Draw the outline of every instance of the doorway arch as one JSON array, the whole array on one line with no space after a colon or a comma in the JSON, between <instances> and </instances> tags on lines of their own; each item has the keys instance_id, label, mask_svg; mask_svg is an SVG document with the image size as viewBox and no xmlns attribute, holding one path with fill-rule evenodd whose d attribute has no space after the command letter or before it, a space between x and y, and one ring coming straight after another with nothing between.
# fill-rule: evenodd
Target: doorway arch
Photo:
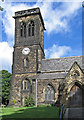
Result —
<instances>
[{"instance_id":1,"label":"doorway arch","mask_svg":"<svg viewBox=\"0 0 84 120\"><path fill-rule=\"evenodd\" d=\"M67 107L84 107L84 99L83 101L84 95L84 86L82 82L77 80L72 81L70 84L65 85L65 87L63 91L62 96L60 96L60 100L59 98L60 101L60 104L63 104ZM80 98L77 102L76 100L80 97Z\"/></svg>"},{"instance_id":2,"label":"doorway arch","mask_svg":"<svg viewBox=\"0 0 84 120\"><path fill-rule=\"evenodd\" d=\"M82 99L83 101L82 94L82 87L80 83L78 82L74 82L74 83L71 87L70 85L69 92L69 97L68 101L69 107L82 107Z\"/></svg>"}]
</instances>

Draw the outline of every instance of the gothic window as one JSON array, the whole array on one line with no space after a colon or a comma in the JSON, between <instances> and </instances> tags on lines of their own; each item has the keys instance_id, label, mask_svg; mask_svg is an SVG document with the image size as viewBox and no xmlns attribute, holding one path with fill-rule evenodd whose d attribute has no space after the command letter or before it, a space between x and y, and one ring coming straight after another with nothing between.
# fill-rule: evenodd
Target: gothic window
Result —
<instances>
[{"instance_id":1,"label":"gothic window","mask_svg":"<svg viewBox=\"0 0 84 120\"><path fill-rule=\"evenodd\" d=\"M24 67L28 67L28 58L25 58L24 61Z\"/></svg>"},{"instance_id":2,"label":"gothic window","mask_svg":"<svg viewBox=\"0 0 84 120\"><path fill-rule=\"evenodd\" d=\"M45 101L49 101L54 100L54 90L52 86L50 85L48 85L46 89L45 87Z\"/></svg>"},{"instance_id":3,"label":"gothic window","mask_svg":"<svg viewBox=\"0 0 84 120\"><path fill-rule=\"evenodd\" d=\"M34 36L34 22L32 20L29 24L28 29L28 36Z\"/></svg>"},{"instance_id":4,"label":"gothic window","mask_svg":"<svg viewBox=\"0 0 84 120\"><path fill-rule=\"evenodd\" d=\"M21 21L21 26L20 33L21 37L26 37L26 23L22 22Z\"/></svg>"}]
</instances>

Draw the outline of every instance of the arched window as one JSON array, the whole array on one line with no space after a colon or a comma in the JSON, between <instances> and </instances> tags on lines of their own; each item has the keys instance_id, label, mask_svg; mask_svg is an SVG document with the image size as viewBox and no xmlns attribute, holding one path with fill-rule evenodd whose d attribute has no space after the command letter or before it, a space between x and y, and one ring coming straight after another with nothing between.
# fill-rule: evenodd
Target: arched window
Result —
<instances>
[{"instance_id":1,"label":"arched window","mask_svg":"<svg viewBox=\"0 0 84 120\"><path fill-rule=\"evenodd\" d=\"M22 22L21 21L21 26L20 33L21 37L26 37L26 23Z\"/></svg>"},{"instance_id":2,"label":"arched window","mask_svg":"<svg viewBox=\"0 0 84 120\"><path fill-rule=\"evenodd\" d=\"M28 67L28 58L25 58L24 61L24 67Z\"/></svg>"},{"instance_id":3,"label":"arched window","mask_svg":"<svg viewBox=\"0 0 84 120\"><path fill-rule=\"evenodd\" d=\"M25 90L29 90L30 88L30 83L28 79L24 79L26 80L23 80L22 85L22 89Z\"/></svg>"},{"instance_id":4,"label":"arched window","mask_svg":"<svg viewBox=\"0 0 84 120\"><path fill-rule=\"evenodd\" d=\"M29 24L28 29L28 36L34 36L34 22L32 20Z\"/></svg>"},{"instance_id":5,"label":"arched window","mask_svg":"<svg viewBox=\"0 0 84 120\"><path fill-rule=\"evenodd\" d=\"M49 101L54 100L54 90L52 86L50 85L48 85L46 89L45 87L45 101Z\"/></svg>"}]
</instances>

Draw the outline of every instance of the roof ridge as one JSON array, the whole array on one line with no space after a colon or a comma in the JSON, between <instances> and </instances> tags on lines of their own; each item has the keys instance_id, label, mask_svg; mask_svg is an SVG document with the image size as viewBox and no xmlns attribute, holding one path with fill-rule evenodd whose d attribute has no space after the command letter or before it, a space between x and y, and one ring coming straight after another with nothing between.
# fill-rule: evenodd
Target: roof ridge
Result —
<instances>
[{"instance_id":1,"label":"roof ridge","mask_svg":"<svg viewBox=\"0 0 84 120\"><path fill-rule=\"evenodd\" d=\"M70 58L79 57L83 57L84 55L80 55L82 56L73 56L65 57L53 58L41 59L44 60L50 60L61 59Z\"/></svg>"}]
</instances>

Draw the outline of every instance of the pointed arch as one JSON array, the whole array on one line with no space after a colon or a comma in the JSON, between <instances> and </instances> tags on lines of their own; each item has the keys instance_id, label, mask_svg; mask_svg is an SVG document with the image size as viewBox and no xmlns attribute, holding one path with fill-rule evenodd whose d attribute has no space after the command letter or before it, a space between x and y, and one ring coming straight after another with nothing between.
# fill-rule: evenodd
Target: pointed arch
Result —
<instances>
[{"instance_id":1,"label":"pointed arch","mask_svg":"<svg viewBox=\"0 0 84 120\"><path fill-rule=\"evenodd\" d=\"M84 73L83 71L77 62L75 61L72 65L65 77L66 80L68 80L68 76L70 79L70 77L74 77L76 80L76 77L80 77L82 73L83 75Z\"/></svg>"},{"instance_id":2,"label":"pointed arch","mask_svg":"<svg viewBox=\"0 0 84 120\"><path fill-rule=\"evenodd\" d=\"M71 89L74 85L78 86L81 90L82 88L82 83L80 81L76 80L75 80L69 84L68 87L68 91L67 92L69 93Z\"/></svg>"},{"instance_id":3,"label":"pointed arch","mask_svg":"<svg viewBox=\"0 0 84 120\"><path fill-rule=\"evenodd\" d=\"M69 91L68 102L69 104L68 105L72 107L78 106L79 107L83 106L82 105L82 85L78 82L76 82L73 84L72 85L69 90L71 91Z\"/></svg>"},{"instance_id":4,"label":"pointed arch","mask_svg":"<svg viewBox=\"0 0 84 120\"><path fill-rule=\"evenodd\" d=\"M67 85L64 89L63 91L62 97L61 97L60 102L61 104L66 104L69 107L69 106L73 106L79 104L80 107L82 103L82 94L81 94L83 92L83 89L84 89L82 82L78 81L78 80L75 80L70 83L70 84ZM81 96L80 98L81 98L80 100L79 100L79 96ZM79 92L81 93L79 94ZM77 98L76 100L75 98ZM79 101L81 102L79 103ZM75 99L75 100L74 99ZM78 99L78 100L77 99Z\"/></svg>"},{"instance_id":5,"label":"pointed arch","mask_svg":"<svg viewBox=\"0 0 84 120\"><path fill-rule=\"evenodd\" d=\"M45 89L45 101L53 101L54 100L54 96L55 92L53 86L49 84L48 84L46 88Z\"/></svg>"}]
</instances>

